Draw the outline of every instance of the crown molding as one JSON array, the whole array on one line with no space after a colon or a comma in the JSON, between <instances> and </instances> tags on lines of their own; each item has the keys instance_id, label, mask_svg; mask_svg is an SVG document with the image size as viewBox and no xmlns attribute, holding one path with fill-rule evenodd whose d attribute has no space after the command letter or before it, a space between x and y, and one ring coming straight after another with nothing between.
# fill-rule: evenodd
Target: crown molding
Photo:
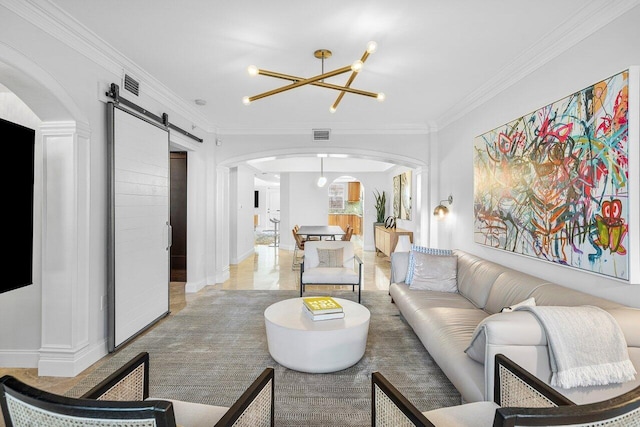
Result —
<instances>
[{"instance_id":1,"label":"crown molding","mask_svg":"<svg viewBox=\"0 0 640 427\"><path fill-rule=\"evenodd\" d=\"M213 133L215 127L203 114L177 95L161 82L87 28L74 18L49 0L0 0L1 4L24 19L47 33L114 75L118 77L118 83L125 71L140 80L145 95L157 101L162 105L191 121L206 132Z\"/></svg>"},{"instance_id":2,"label":"crown molding","mask_svg":"<svg viewBox=\"0 0 640 427\"><path fill-rule=\"evenodd\" d=\"M610 2L611 6L603 9L601 2L594 0L585 3L584 7L571 16L568 20L546 35L530 48L520 54L512 63L505 67L491 79L476 90L472 92L450 109L437 120L440 130L461 118L544 65L636 6L640 5L640 0L618 0Z\"/></svg>"},{"instance_id":3,"label":"crown molding","mask_svg":"<svg viewBox=\"0 0 640 427\"><path fill-rule=\"evenodd\" d=\"M362 126L346 127L340 127L323 124L310 124L306 127L288 128L255 128L251 129L241 128L217 128L216 135L222 136L225 135L311 135L312 129L320 129L331 128L331 135L427 135L436 131L438 127L430 123L423 126L409 125L406 126L402 125L382 127L371 127L363 128Z\"/></svg>"}]
</instances>

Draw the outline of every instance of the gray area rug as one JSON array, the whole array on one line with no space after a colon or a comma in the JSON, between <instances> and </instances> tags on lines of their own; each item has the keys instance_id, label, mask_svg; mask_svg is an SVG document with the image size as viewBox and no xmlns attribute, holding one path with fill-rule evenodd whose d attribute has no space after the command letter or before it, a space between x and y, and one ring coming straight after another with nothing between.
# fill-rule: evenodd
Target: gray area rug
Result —
<instances>
[{"instance_id":1,"label":"gray area rug","mask_svg":"<svg viewBox=\"0 0 640 427\"><path fill-rule=\"evenodd\" d=\"M269 356L264 323L263 312L271 304L284 299L299 296L297 291L218 290L206 288L199 297L178 313L165 319L146 333L112 355L98 368L71 390L68 395L79 396L141 351L150 352L150 393L153 397L177 399L221 406L230 406L266 366L275 368L275 425L280 426L371 426L371 372L380 371L422 411L460 404L460 395L440 370L384 291L362 291L362 302L371 312L370 328L365 355L355 366L338 372L326 374L310 374L297 372L280 366ZM332 296L354 299L355 295L349 291L331 291Z\"/></svg>"}]
</instances>

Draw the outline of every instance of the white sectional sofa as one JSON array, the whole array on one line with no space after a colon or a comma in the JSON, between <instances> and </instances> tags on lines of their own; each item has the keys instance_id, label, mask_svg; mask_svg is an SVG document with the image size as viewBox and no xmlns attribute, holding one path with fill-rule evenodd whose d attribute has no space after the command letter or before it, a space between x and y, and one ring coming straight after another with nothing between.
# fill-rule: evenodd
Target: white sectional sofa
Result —
<instances>
[{"instance_id":1,"label":"white sectional sofa","mask_svg":"<svg viewBox=\"0 0 640 427\"><path fill-rule=\"evenodd\" d=\"M576 403L591 403L622 394L640 384L640 310L574 290L500 265L456 249L453 254L457 256L457 292L444 292L410 289L405 280L409 262L409 253L397 252L392 254L390 296L429 353L460 393L464 402L493 400L494 361L496 353L504 354L545 382L550 384L551 372L547 342L544 330L532 313L525 311L501 313L502 308L516 304L534 296L537 305L573 306L588 305L600 307L610 313L620 326L626 341L630 360L638 373L633 381L603 386L578 387L569 389L555 388ZM465 352L477 327L482 321L486 339L474 341L484 348L475 348L477 362Z\"/></svg>"}]
</instances>

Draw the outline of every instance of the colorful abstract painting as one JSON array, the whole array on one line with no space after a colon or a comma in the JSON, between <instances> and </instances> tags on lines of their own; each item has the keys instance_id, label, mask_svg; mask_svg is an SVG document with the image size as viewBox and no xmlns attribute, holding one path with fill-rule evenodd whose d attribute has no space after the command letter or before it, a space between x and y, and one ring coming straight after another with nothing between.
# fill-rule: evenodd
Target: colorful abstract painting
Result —
<instances>
[{"instance_id":1,"label":"colorful abstract painting","mask_svg":"<svg viewBox=\"0 0 640 427\"><path fill-rule=\"evenodd\" d=\"M628 238L629 234L628 113L628 71L624 71L475 138L474 149L474 234L477 243L621 279L629 279Z\"/></svg>"}]
</instances>

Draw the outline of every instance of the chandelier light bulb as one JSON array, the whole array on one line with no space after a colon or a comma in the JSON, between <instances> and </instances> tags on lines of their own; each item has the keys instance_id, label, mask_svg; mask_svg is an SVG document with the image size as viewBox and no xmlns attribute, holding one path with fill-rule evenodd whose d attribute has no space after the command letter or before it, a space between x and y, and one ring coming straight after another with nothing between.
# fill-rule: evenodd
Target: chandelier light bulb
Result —
<instances>
[{"instance_id":1,"label":"chandelier light bulb","mask_svg":"<svg viewBox=\"0 0 640 427\"><path fill-rule=\"evenodd\" d=\"M336 112L336 108L333 106L331 106L329 110L331 112L329 113L334 113Z\"/></svg>"},{"instance_id":2,"label":"chandelier light bulb","mask_svg":"<svg viewBox=\"0 0 640 427\"><path fill-rule=\"evenodd\" d=\"M386 95L383 93L378 93L377 98L378 101L382 102L386 99Z\"/></svg>"},{"instance_id":3,"label":"chandelier light bulb","mask_svg":"<svg viewBox=\"0 0 640 427\"><path fill-rule=\"evenodd\" d=\"M367 45L367 49L366 49L369 54L374 53L377 49L377 43L374 41L370 41Z\"/></svg>"},{"instance_id":4,"label":"chandelier light bulb","mask_svg":"<svg viewBox=\"0 0 640 427\"><path fill-rule=\"evenodd\" d=\"M249 65L247 69L249 75L251 76L255 76L259 74L259 68L254 65Z\"/></svg>"},{"instance_id":5,"label":"chandelier light bulb","mask_svg":"<svg viewBox=\"0 0 640 427\"><path fill-rule=\"evenodd\" d=\"M351 68L352 71L354 72L358 72L362 69L363 65L363 62L360 60L356 60L356 61L352 63Z\"/></svg>"},{"instance_id":6,"label":"chandelier light bulb","mask_svg":"<svg viewBox=\"0 0 640 427\"><path fill-rule=\"evenodd\" d=\"M251 102L248 96L246 96L242 98L242 101L244 105L249 105Z\"/></svg>"},{"instance_id":7,"label":"chandelier light bulb","mask_svg":"<svg viewBox=\"0 0 640 427\"><path fill-rule=\"evenodd\" d=\"M327 178L323 176L321 176L318 178L317 185L319 187L324 187L327 181Z\"/></svg>"}]
</instances>

